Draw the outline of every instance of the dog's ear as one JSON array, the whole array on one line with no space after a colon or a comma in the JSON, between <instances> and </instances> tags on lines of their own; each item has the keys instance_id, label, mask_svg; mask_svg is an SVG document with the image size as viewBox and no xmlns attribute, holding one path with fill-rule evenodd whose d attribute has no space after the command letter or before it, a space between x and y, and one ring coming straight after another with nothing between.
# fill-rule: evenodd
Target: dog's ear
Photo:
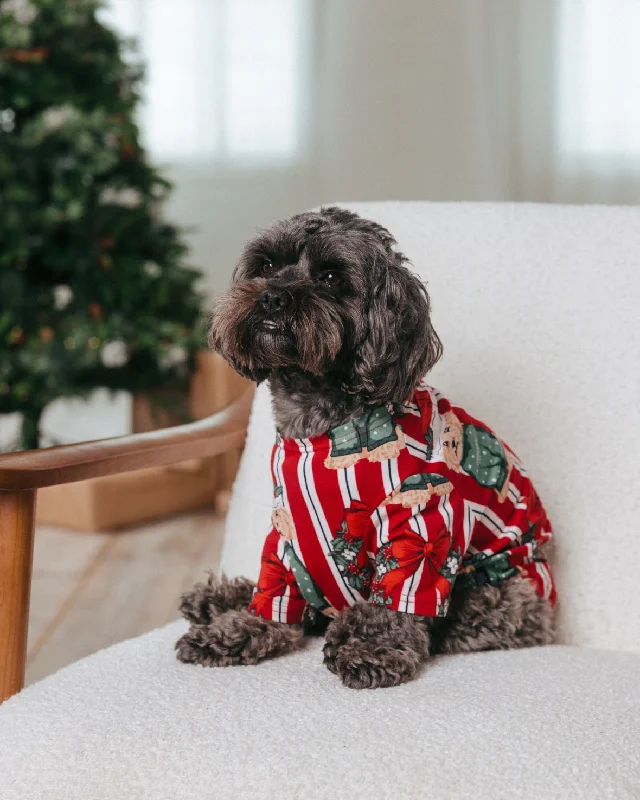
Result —
<instances>
[{"instance_id":1,"label":"dog's ear","mask_svg":"<svg viewBox=\"0 0 640 800\"><path fill-rule=\"evenodd\" d=\"M389 263L372 287L365 319L365 331L355 356L354 377L350 384L351 391L362 396L368 404L405 401L420 380L435 364L442 355L442 345L431 324L429 296L422 281L403 264L404 258L400 253L393 253Z\"/></svg>"}]
</instances>

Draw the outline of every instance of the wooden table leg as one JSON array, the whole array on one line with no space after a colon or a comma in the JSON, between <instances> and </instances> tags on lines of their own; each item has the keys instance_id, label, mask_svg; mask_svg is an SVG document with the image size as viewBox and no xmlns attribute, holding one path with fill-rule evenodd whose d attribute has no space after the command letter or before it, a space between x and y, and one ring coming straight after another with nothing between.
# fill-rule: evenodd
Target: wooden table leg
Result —
<instances>
[{"instance_id":1,"label":"wooden table leg","mask_svg":"<svg viewBox=\"0 0 640 800\"><path fill-rule=\"evenodd\" d=\"M21 690L24 684L26 661L29 605L33 551L36 491L32 490L14 492L0 492L0 703Z\"/></svg>"}]
</instances>

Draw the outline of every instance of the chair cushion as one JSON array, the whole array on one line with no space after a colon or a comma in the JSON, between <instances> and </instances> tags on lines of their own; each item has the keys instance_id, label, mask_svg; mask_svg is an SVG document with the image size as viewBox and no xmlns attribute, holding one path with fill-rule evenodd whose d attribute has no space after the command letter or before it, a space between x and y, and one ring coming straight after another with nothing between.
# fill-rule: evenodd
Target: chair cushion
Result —
<instances>
[{"instance_id":1,"label":"chair cushion","mask_svg":"<svg viewBox=\"0 0 640 800\"><path fill-rule=\"evenodd\" d=\"M559 597L559 624L562 643L640 651L640 600L636 546L638 523L637 488L640 482L640 411L637 370L640 359L640 281L640 208L480 203L391 202L352 204L348 207L387 226L430 289L435 326L444 344L444 356L428 379L447 396L495 429L522 458L547 508L557 538L553 564ZM256 396L256 407L229 515L221 566L229 575L257 576L259 556L269 522L272 489L267 461L275 434L264 389Z\"/></svg>"},{"instance_id":2,"label":"chair cushion","mask_svg":"<svg viewBox=\"0 0 640 800\"><path fill-rule=\"evenodd\" d=\"M360 692L344 688L322 664L320 640L311 640L303 651L253 667L213 669L183 665L174 660L173 645L185 626L179 622L86 658L33 686L0 707L0 797L4 800L155 800L201 798L281 800L285 798L452 798L614 798L624 800L640 797L640 658L635 655L561 647L446 657L434 660L413 683L391 689Z\"/></svg>"}]
</instances>

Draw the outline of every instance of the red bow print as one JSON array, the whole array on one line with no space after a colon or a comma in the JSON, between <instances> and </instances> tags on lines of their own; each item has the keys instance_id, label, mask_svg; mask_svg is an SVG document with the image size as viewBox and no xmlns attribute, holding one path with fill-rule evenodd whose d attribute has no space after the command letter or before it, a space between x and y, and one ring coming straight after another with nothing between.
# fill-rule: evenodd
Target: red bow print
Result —
<instances>
[{"instance_id":1,"label":"red bow print","mask_svg":"<svg viewBox=\"0 0 640 800\"><path fill-rule=\"evenodd\" d=\"M276 555L272 553L262 561L257 591L254 595L250 605L250 610L255 610L256 614L260 615L265 604L275 598L283 595L287 587L297 587L296 581L292 572L287 570L282 562Z\"/></svg>"},{"instance_id":2,"label":"red bow print","mask_svg":"<svg viewBox=\"0 0 640 800\"><path fill-rule=\"evenodd\" d=\"M397 586L417 571L420 565L424 561L423 578L429 586L443 590L449 591L449 584L445 577L438 573L450 549L450 540L447 530L443 528L434 540L428 541L408 527L384 547L387 553L398 562L398 567L392 569L381 578L379 583L386 596Z\"/></svg>"}]
</instances>

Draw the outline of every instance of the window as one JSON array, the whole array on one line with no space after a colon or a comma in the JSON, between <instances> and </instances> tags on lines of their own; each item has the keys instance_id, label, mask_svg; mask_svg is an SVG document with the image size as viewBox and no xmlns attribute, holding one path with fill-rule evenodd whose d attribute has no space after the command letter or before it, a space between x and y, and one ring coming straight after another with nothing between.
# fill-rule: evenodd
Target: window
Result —
<instances>
[{"instance_id":1,"label":"window","mask_svg":"<svg viewBox=\"0 0 640 800\"><path fill-rule=\"evenodd\" d=\"M636 0L562 0L559 9L559 104L558 113L560 150L566 155L584 156L596 160L602 158L640 158L640 47L638 43L640 28L640 2Z\"/></svg>"},{"instance_id":2,"label":"window","mask_svg":"<svg viewBox=\"0 0 640 800\"><path fill-rule=\"evenodd\" d=\"M216 159L280 161L295 159L301 147L301 124L304 75L303 42L308 16L307 2L302 0L133 0L111 0L101 18L127 35L138 38L140 55L146 63L147 73L140 123L146 146L157 161L177 163L210 161Z\"/></svg>"}]
</instances>

